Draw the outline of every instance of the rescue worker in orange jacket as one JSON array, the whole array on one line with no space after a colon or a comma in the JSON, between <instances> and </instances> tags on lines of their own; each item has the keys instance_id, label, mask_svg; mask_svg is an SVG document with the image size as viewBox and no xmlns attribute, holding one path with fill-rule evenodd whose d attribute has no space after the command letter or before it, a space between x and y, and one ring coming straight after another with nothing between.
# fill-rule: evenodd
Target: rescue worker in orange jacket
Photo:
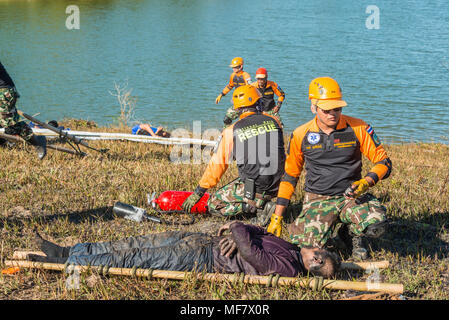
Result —
<instances>
[{"instance_id":1,"label":"rescue worker in orange jacket","mask_svg":"<svg viewBox=\"0 0 449 320\"><path fill-rule=\"evenodd\" d=\"M249 73L243 71L243 66L244 62L242 57L236 57L230 61L232 62L228 66L232 68L233 72L230 77L229 82L222 91L217 97L215 103L218 104L223 96L230 92L233 88L237 88L243 85L251 84L251 77Z\"/></svg>"},{"instance_id":2,"label":"rescue worker in orange jacket","mask_svg":"<svg viewBox=\"0 0 449 320\"><path fill-rule=\"evenodd\" d=\"M267 231L279 236L282 228L281 224L284 211L288 205L302 171L306 168L305 193L302 212L294 222L287 227L292 241L297 244L323 246L330 238L338 223L343 226L340 230L349 230L350 237L346 237L347 246L351 249L353 258L365 260L368 254L363 242L363 236L378 237L385 231L385 209L373 195L365 193L368 189L389 176L392 169L392 164L384 148L371 126L359 119L343 115L341 109L347 105L342 98L340 87L334 79L327 77L320 77L311 81L309 88L309 98L311 102L311 111L315 114L315 118L297 128L291 136L285 168L285 172L279 189L276 208ZM362 154L375 164L362 179ZM344 232L340 237L345 238Z\"/></svg>"},{"instance_id":3,"label":"rescue worker in orange jacket","mask_svg":"<svg viewBox=\"0 0 449 320\"><path fill-rule=\"evenodd\" d=\"M244 62L242 57L236 57L231 60L230 66L232 68L233 72L230 76L229 82L222 91L216 98L215 103L218 104L223 96L224 96L232 90L244 85L251 84L251 77L249 73L243 71L243 66ZM227 111L224 120L225 125L228 125L232 123L232 121L239 117L237 113L231 106Z\"/></svg>"},{"instance_id":4,"label":"rescue worker in orange jacket","mask_svg":"<svg viewBox=\"0 0 449 320\"><path fill-rule=\"evenodd\" d=\"M260 219L253 220L261 225L266 225L271 215L274 211L275 205L269 200L276 196L279 184L284 171L285 157L283 133L280 123L276 118L260 111L259 103L262 96L255 87L250 85L240 87L234 91L233 96L234 109L239 113L239 120L222 131L221 139L194 193L184 201L182 208L189 212L193 206L197 203L208 189L216 186L227 169L231 160L235 159L238 167L239 177L230 183L221 188L209 198L208 205L209 213L221 216L232 216L243 213L247 213L252 216L256 215Z\"/></svg>"},{"instance_id":5,"label":"rescue worker in orange jacket","mask_svg":"<svg viewBox=\"0 0 449 320\"><path fill-rule=\"evenodd\" d=\"M285 93L277 83L273 81L268 80L267 70L264 68L259 68L256 72L256 82L251 84L256 87L262 95L262 101L261 103L262 107L262 111L275 116L280 120L279 112L282 104L285 98ZM277 103L275 102L274 95L278 97Z\"/></svg>"}]
</instances>

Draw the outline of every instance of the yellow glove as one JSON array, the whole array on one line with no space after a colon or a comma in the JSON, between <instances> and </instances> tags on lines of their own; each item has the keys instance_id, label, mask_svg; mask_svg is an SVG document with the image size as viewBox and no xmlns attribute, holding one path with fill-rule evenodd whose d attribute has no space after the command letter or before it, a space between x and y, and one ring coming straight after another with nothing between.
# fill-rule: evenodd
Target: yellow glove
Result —
<instances>
[{"instance_id":1,"label":"yellow glove","mask_svg":"<svg viewBox=\"0 0 449 320\"><path fill-rule=\"evenodd\" d=\"M346 196L354 198L357 198L363 194L369 189L370 185L368 181L364 178L354 182L347 190L345 193Z\"/></svg>"},{"instance_id":2,"label":"yellow glove","mask_svg":"<svg viewBox=\"0 0 449 320\"><path fill-rule=\"evenodd\" d=\"M267 232L271 233L278 237L280 237L282 229L282 221L283 217L275 214L274 212L271 217L271 220L269 225L267 228Z\"/></svg>"},{"instance_id":3,"label":"yellow glove","mask_svg":"<svg viewBox=\"0 0 449 320\"><path fill-rule=\"evenodd\" d=\"M218 104L223 96L223 95L221 92L217 97L215 101L216 104Z\"/></svg>"}]
</instances>

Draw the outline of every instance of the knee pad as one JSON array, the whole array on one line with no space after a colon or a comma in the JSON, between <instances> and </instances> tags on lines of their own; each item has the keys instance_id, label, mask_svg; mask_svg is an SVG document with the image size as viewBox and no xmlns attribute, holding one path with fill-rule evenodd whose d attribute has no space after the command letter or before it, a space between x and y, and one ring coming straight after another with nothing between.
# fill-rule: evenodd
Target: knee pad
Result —
<instances>
[{"instance_id":1,"label":"knee pad","mask_svg":"<svg viewBox=\"0 0 449 320\"><path fill-rule=\"evenodd\" d=\"M257 208L247 203L243 203L242 208L242 209L244 213L255 214L257 213Z\"/></svg>"},{"instance_id":2,"label":"knee pad","mask_svg":"<svg viewBox=\"0 0 449 320\"><path fill-rule=\"evenodd\" d=\"M224 124L229 125L232 123L232 119L227 116L225 116L224 121L223 119Z\"/></svg>"},{"instance_id":3,"label":"knee pad","mask_svg":"<svg viewBox=\"0 0 449 320\"><path fill-rule=\"evenodd\" d=\"M386 220L369 225L364 231L364 235L371 238L377 238L384 234L388 225Z\"/></svg>"},{"instance_id":4,"label":"knee pad","mask_svg":"<svg viewBox=\"0 0 449 320\"><path fill-rule=\"evenodd\" d=\"M17 127L15 126L10 126L5 128L4 133L10 135L15 135L19 134L19 131Z\"/></svg>"}]
</instances>

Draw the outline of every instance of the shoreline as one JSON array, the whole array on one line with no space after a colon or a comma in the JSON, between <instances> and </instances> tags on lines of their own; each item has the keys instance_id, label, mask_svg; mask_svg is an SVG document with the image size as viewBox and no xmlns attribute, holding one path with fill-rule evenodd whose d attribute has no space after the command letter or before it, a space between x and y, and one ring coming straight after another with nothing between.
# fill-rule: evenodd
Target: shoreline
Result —
<instances>
[{"instance_id":1,"label":"shoreline","mask_svg":"<svg viewBox=\"0 0 449 320\"><path fill-rule=\"evenodd\" d=\"M71 118L64 118L58 122L66 128L70 128L72 130L86 131L99 132L108 132L117 133L132 134L132 127L128 125L126 126L118 124L113 122L107 125L99 125L92 120L88 120ZM439 145L449 146L449 136L447 137L442 136L442 141L414 141L413 139L400 141L394 141L401 139L388 138L384 138L380 137L382 144L386 145L390 145L397 146L395 145L434 144ZM284 141L288 142L292 132L284 131ZM186 130L190 135L190 139L195 134L190 130L183 127L180 129ZM206 128L201 131L202 135L206 130L215 129L219 130L221 132L222 128ZM133 122L133 126L140 122ZM170 131L172 129L166 129Z\"/></svg>"}]
</instances>

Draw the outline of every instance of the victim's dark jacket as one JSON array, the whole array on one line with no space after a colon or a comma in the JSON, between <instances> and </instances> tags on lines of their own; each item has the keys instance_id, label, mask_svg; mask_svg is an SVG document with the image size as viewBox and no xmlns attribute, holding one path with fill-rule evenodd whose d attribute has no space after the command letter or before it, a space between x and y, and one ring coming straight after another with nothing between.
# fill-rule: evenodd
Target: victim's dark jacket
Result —
<instances>
[{"instance_id":1,"label":"victim's dark jacket","mask_svg":"<svg viewBox=\"0 0 449 320\"><path fill-rule=\"evenodd\" d=\"M77 244L70 249L69 264L82 265L105 266L121 268L147 268L163 270L190 271L194 270L199 271L229 273L239 272L256 275L266 275L274 273L284 276L293 277L304 270L299 255L301 250L296 246L267 232L262 228L244 224L240 222L234 222L230 227L231 236L237 245L237 253L229 258L220 255L218 243L222 237L216 237L206 234L181 231L172 231L145 236L135 237L113 242L91 243L83 243Z\"/></svg>"},{"instance_id":2,"label":"victim's dark jacket","mask_svg":"<svg viewBox=\"0 0 449 320\"><path fill-rule=\"evenodd\" d=\"M244 272L245 274L262 275L277 274L287 277L293 277L304 271L302 261L299 256L300 252L299 247L269 233L263 228L251 225L246 225L240 222L236 222L230 225L231 236L237 245L238 251L233 257L227 258L221 255L218 247L214 247L214 263L215 271L223 273L229 273Z\"/></svg>"}]
</instances>

